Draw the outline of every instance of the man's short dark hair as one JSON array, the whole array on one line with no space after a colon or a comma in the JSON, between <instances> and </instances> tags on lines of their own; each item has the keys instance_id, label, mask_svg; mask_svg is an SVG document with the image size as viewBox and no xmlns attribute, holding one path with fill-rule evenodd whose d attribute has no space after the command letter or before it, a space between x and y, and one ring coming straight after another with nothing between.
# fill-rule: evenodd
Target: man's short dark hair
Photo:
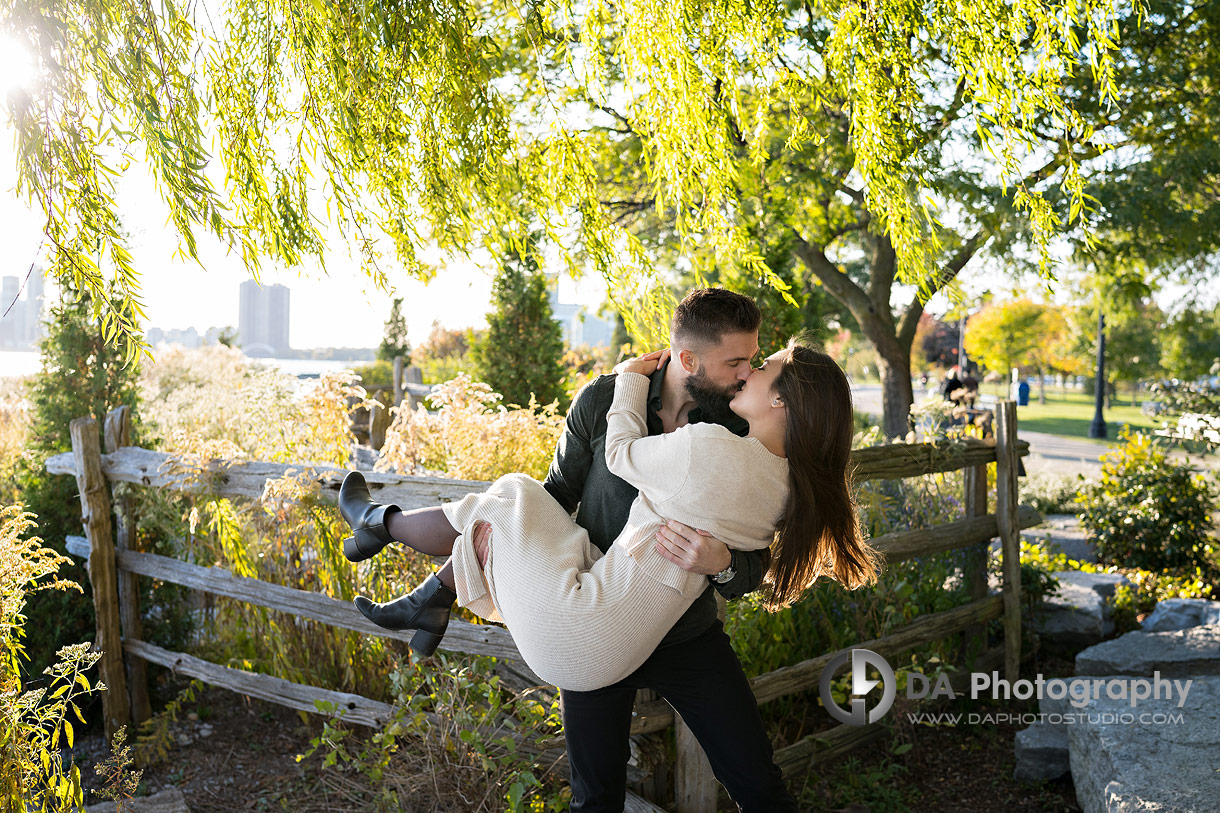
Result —
<instances>
[{"instance_id":1,"label":"man's short dark hair","mask_svg":"<svg viewBox=\"0 0 1220 813\"><path fill-rule=\"evenodd\" d=\"M670 326L671 341L681 341L685 343L718 344L726 334L757 332L761 323L761 312L752 298L721 288L694 289L680 302L675 311Z\"/></svg>"}]
</instances>

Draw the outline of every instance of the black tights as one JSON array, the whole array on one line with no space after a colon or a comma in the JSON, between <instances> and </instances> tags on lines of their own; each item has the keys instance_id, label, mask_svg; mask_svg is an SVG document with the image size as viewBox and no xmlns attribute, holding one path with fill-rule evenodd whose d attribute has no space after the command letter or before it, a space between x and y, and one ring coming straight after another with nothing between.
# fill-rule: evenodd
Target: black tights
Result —
<instances>
[{"instance_id":1,"label":"black tights","mask_svg":"<svg viewBox=\"0 0 1220 813\"><path fill-rule=\"evenodd\" d=\"M450 523L440 507L430 507L390 513L385 520L386 528L395 540L423 553L433 556L446 556L451 554L458 532ZM435 574L448 589L454 589L454 580L451 561L447 561Z\"/></svg>"}]
</instances>

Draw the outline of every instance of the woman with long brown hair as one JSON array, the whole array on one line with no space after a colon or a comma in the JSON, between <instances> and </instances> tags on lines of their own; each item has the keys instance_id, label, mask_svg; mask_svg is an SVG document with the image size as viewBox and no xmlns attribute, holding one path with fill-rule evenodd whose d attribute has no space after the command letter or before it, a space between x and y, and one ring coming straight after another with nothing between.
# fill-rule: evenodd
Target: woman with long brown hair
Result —
<instances>
[{"instance_id":1,"label":"woman with long brown hair","mask_svg":"<svg viewBox=\"0 0 1220 813\"><path fill-rule=\"evenodd\" d=\"M881 559L862 537L850 488L849 457L853 429L851 392L845 375L831 357L795 339L751 374L729 406L750 425L743 438L716 424L693 424L664 435L648 436L644 420L648 375L666 360L661 352L618 364L613 404L607 416L606 457L609 470L640 490L624 529L604 557L567 513L535 480L519 473L500 478L486 491L440 507L407 512L373 502L361 474L350 472L340 492L340 510L355 532L345 543L345 554L353 561L365 560L394 540L433 555L453 554L448 565L411 593L384 605L359 596L355 605L374 623L393 629L418 629L411 646L429 654L445 632L453 599L477 614L507 624L523 657L540 677L564 689L586 691L612 684L639 667L706 584L703 576L683 570L657 552L651 542L668 519L703 529L736 549L771 549L766 600L772 610L792 604L821 575L852 589L875 582Z\"/></svg>"}]
</instances>

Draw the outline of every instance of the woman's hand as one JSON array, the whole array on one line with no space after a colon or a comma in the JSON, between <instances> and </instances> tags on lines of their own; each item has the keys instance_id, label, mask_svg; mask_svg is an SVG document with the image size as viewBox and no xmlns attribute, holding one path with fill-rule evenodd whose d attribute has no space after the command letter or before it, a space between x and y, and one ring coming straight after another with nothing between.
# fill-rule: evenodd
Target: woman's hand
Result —
<instances>
[{"instance_id":1,"label":"woman's hand","mask_svg":"<svg viewBox=\"0 0 1220 813\"><path fill-rule=\"evenodd\" d=\"M665 349L651 352L642 356L625 360L617 364L613 369L614 374L631 373L637 373L649 376L668 360L671 351L667 348Z\"/></svg>"}]
</instances>

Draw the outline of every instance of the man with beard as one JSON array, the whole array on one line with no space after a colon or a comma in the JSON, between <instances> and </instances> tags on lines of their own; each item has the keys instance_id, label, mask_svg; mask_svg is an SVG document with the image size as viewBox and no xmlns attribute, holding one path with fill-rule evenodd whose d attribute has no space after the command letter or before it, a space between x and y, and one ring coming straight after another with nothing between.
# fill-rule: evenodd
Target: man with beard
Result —
<instances>
[{"instance_id":1,"label":"man with beard","mask_svg":"<svg viewBox=\"0 0 1220 813\"><path fill-rule=\"evenodd\" d=\"M623 811L630 729L636 689L654 689L673 706L700 742L719 781L744 811L796 811L796 806L773 759L771 742L764 731L753 692L718 618L713 588L730 600L757 589L768 566L768 551L730 550L723 542L675 522L658 533L659 552L686 570L707 575L709 585L641 667L621 682L590 692L560 691L571 775L572 811ZM646 420L650 436L670 432L689 423L716 422L743 436L749 426L728 409L728 402L749 377L758 348L759 311L752 299L723 289L694 290L678 305L671 323L671 359L651 376ZM609 472L605 458L606 415L614 396L614 375L599 376L579 393L568 413L564 431L543 486L588 531L591 542L605 552L626 523L637 489Z\"/></svg>"}]
</instances>

